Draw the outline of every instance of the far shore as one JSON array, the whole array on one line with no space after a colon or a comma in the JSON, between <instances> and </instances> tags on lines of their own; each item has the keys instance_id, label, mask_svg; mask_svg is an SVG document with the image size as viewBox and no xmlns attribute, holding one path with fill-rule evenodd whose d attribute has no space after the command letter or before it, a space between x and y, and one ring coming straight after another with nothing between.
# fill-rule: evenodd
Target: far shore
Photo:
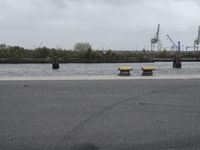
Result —
<instances>
[{"instance_id":1,"label":"far shore","mask_svg":"<svg viewBox=\"0 0 200 150\"><path fill-rule=\"evenodd\" d=\"M147 63L164 62L173 62L173 59L169 58L164 58L166 59L160 58L153 58L155 59L147 60L96 60L78 59L68 59L64 60L64 59L59 60L60 63L86 63L90 64L95 63ZM0 58L0 64L51 64L52 62L52 60L48 58L15 58L17 59L11 58ZM200 59L188 58L182 58L182 61L185 62L200 62Z\"/></svg>"}]
</instances>

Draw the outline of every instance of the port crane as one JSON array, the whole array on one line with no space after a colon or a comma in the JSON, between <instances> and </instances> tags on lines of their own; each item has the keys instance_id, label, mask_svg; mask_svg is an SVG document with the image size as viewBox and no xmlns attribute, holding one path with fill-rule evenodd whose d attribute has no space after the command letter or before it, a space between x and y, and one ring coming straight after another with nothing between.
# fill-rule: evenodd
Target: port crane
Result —
<instances>
[{"instance_id":1,"label":"port crane","mask_svg":"<svg viewBox=\"0 0 200 150\"><path fill-rule=\"evenodd\" d=\"M196 40L195 38L194 45L194 51L198 50L200 42L200 25L198 28L198 35Z\"/></svg>"},{"instance_id":2,"label":"port crane","mask_svg":"<svg viewBox=\"0 0 200 150\"><path fill-rule=\"evenodd\" d=\"M160 50L161 48L161 41L159 37L160 31L160 24L158 24L157 33L156 31L156 36L155 37L151 39L151 51L155 50L156 45L157 43L157 50Z\"/></svg>"},{"instance_id":3,"label":"port crane","mask_svg":"<svg viewBox=\"0 0 200 150\"><path fill-rule=\"evenodd\" d=\"M173 45L172 47L175 48L176 51L180 52L181 46L180 48L180 43L179 41L177 46L175 43L167 33L167 37L169 40Z\"/></svg>"},{"instance_id":4,"label":"port crane","mask_svg":"<svg viewBox=\"0 0 200 150\"><path fill-rule=\"evenodd\" d=\"M182 66L182 62L180 54L181 46L180 45L180 41L179 41L177 46L175 43L167 33L167 37L169 40L173 45L172 48L173 46L176 50L176 51L173 61L173 68L181 68Z\"/></svg>"},{"instance_id":5,"label":"port crane","mask_svg":"<svg viewBox=\"0 0 200 150\"><path fill-rule=\"evenodd\" d=\"M186 47L186 51L187 53L188 49L193 49L195 47L193 46L188 46Z\"/></svg>"}]
</instances>

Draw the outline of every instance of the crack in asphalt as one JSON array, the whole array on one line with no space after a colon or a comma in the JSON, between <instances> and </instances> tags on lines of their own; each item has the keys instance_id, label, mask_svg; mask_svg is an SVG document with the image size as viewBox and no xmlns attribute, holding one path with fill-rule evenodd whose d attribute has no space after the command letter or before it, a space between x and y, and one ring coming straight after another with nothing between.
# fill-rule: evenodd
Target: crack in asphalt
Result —
<instances>
[{"instance_id":1,"label":"crack in asphalt","mask_svg":"<svg viewBox=\"0 0 200 150\"><path fill-rule=\"evenodd\" d=\"M60 143L55 146L57 146L64 142L66 143L66 146L69 145L69 140L73 137L75 132L78 133L75 131L79 130L80 131L83 126L84 126L93 120L99 117L104 113L109 111L117 106L121 105L130 101L139 99L143 97L156 94L160 93L167 92L175 90L184 89L198 86L200 85L195 84L195 85L194 84L184 87L180 87L170 88L162 90L148 92L138 96L131 97L126 99L120 100L118 102L106 107L103 109L91 115L85 119L80 123L73 128L60 142Z\"/></svg>"}]
</instances>

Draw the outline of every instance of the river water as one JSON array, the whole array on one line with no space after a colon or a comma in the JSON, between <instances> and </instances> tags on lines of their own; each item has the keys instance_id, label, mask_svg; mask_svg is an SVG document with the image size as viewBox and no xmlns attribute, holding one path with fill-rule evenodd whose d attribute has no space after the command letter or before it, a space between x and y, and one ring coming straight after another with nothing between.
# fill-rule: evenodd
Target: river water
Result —
<instances>
[{"instance_id":1,"label":"river water","mask_svg":"<svg viewBox=\"0 0 200 150\"><path fill-rule=\"evenodd\" d=\"M159 76L166 75L200 75L200 62L183 62L182 67L182 69L173 69L172 67L172 63L170 62L158 62L154 63L130 63L116 64L112 63L106 64L60 64L60 69L58 70L53 70L51 64L0 64L0 76L7 77L15 77L24 76L28 77L49 76L110 76L119 74L118 67L123 66L132 66L134 70L133 69L132 75L135 76L140 76L142 72L141 71L141 67L143 66L147 66L152 65L156 67L155 75L161 75Z\"/></svg>"}]
</instances>

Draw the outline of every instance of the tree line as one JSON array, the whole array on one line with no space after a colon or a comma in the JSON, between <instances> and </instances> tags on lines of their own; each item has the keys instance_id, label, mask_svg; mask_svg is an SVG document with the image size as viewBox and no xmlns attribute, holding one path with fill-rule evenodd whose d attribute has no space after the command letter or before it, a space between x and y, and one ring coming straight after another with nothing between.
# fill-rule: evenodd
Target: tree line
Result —
<instances>
[{"instance_id":1,"label":"tree line","mask_svg":"<svg viewBox=\"0 0 200 150\"><path fill-rule=\"evenodd\" d=\"M18 46L8 46L5 44L1 44L0 47L0 59L3 60L8 59L12 60L29 59L35 60L33 59L43 59L47 60L47 62L51 61L52 59L56 57L62 62L147 62L152 61L157 58L158 59L170 59L174 57L175 53L176 52L169 51L163 50L165 51L155 52L145 50L141 51L118 51L106 50L108 51L96 50L92 49L92 46L88 43L76 43L73 49L72 50L68 50L59 48L59 49L43 47L39 47L32 50L28 49ZM197 52L181 52L181 56L185 58L187 58L200 59L200 52L196 51Z\"/></svg>"}]
</instances>

